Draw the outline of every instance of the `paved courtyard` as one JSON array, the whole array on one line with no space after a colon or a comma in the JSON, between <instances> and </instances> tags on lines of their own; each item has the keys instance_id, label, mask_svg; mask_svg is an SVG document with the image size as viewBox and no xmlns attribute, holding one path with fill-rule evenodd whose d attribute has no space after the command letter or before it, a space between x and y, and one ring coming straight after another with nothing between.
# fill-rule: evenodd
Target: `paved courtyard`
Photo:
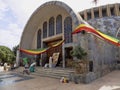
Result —
<instances>
[{"instance_id":1,"label":"paved courtyard","mask_svg":"<svg viewBox=\"0 0 120 90\"><path fill-rule=\"evenodd\" d=\"M0 90L120 90L120 71L114 71L105 76L101 78L96 80L93 82L89 84L76 84L73 82L65 83L61 83L60 84L59 79L55 79L46 77L42 77L35 75L23 75L20 73L18 73L14 71L15 72L0 72Z\"/></svg>"}]
</instances>

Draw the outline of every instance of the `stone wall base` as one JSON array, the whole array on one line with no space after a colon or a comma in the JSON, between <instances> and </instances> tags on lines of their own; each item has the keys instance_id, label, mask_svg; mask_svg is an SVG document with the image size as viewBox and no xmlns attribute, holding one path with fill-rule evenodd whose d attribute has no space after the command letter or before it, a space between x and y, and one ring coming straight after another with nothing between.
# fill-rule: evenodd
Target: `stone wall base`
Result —
<instances>
[{"instance_id":1,"label":"stone wall base","mask_svg":"<svg viewBox=\"0 0 120 90\"><path fill-rule=\"evenodd\" d=\"M94 72L90 72L83 74L77 74L73 73L69 75L70 81L72 81L76 83L76 84L81 83L87 84L90 83L95 80L111 72L113 72L111 71L118 69L116 70L120 70L120 64L116 65L117 66L106 68L100 70L102 71Z\"/></svg>"}]
</instances>

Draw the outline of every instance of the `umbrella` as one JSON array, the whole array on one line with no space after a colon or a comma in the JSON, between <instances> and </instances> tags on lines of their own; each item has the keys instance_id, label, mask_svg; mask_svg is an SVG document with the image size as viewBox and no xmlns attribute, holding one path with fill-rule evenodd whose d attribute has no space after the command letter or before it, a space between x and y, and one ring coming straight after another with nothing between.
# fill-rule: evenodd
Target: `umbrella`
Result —
<instances>
[{"instance_id":1,"label":"umbrella","mask_svg":"<svg viewBox=\"0 0 120 90\"><path fill-rule=\"evenodd\" d=\"M34 62L29 66L31 67L37 64L35 63L37 62Z\"/></svg>"}]
</instances>

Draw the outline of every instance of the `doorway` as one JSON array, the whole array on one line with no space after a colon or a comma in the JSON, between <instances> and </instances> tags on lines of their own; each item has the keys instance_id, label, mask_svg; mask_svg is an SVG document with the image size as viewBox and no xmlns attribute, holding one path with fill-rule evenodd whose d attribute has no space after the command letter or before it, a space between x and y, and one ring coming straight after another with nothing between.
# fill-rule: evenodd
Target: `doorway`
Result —
<instances>
[{"instance_id":1,"label":"doorway","mask_svg":"<svg viewBox=\"0 0 120 90\"><path fill-rule=\"evenodd\" d=\"M54 53L59 53L59 56L58 61L56 65L57 66L63 67L62 66L62 44L59 45L51 48L49 48L49 49L46 53L46 60L44 60L44 64L49 63L49 58L53 56ZM52 45L56 45L58 43L62 41L62 39L57 39L59 40L54 40L53 42L53 40L48 42L44 42L44 43L46 46L47 47L51 47Z\"/></svg>"},{"instance_id":2,"label":"doorway","mask_svg":"<svg viewBox=\"0 0 120 90\"><path fill-rule=\"evenodd\" d=\"M66 48L65 49L65 65L66 67L70 67L71 69L72 65L71 65L73 61L73 59L71 55L71 49L72 51L73 47L68 47Z\"/></svg>"}]
</instances>

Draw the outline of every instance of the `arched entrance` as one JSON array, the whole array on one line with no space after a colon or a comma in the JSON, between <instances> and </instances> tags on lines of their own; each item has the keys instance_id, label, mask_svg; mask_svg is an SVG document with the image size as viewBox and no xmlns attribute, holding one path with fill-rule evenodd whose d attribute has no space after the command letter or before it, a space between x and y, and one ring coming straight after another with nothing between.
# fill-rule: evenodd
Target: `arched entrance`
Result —
<instances>
[{"instance_id":1,"label":"arched entrance","mask_svg":"<svg viewBox=\"0 0 120 90\"><path fill-rule=\"evenodd\" d=\"M71 32L82 22L81 18L79 14L74 12L71 8L64 3L59 1L50 1L52 2L48 2L42 5L38 8L37 9L31 16L26 25L22 34L20 45L20 48L29 49L38 49L37 44L40 40L41 42L40 47L42 48L47 47L51 44L55 42L61 40L63 40L67 37L64 37L64 21L66 17L69 17L70 17L72 21L72 25ZM55 52L59 51L62 59L63 65L64 68L65 64L65 47L66 49L65 44L63 47L59 47L55 49L52 49L51 52L45 54L40 57L42 60L43 61L47 59L48 59L48 57L52 55L53 51ZM39 41L37 42L37 32L40 28L41 32L41 37ZM69 42L67 42L67 44L72 43L72 38L69 38ZM65 26L67 31L68 26ZM68 20L70 18L66 19ZM48 14L49 13L51 14ZM59 30L60 29L62 30ZM70 37L70 34L69 35Z\"/></svg>"}]
</instances>

